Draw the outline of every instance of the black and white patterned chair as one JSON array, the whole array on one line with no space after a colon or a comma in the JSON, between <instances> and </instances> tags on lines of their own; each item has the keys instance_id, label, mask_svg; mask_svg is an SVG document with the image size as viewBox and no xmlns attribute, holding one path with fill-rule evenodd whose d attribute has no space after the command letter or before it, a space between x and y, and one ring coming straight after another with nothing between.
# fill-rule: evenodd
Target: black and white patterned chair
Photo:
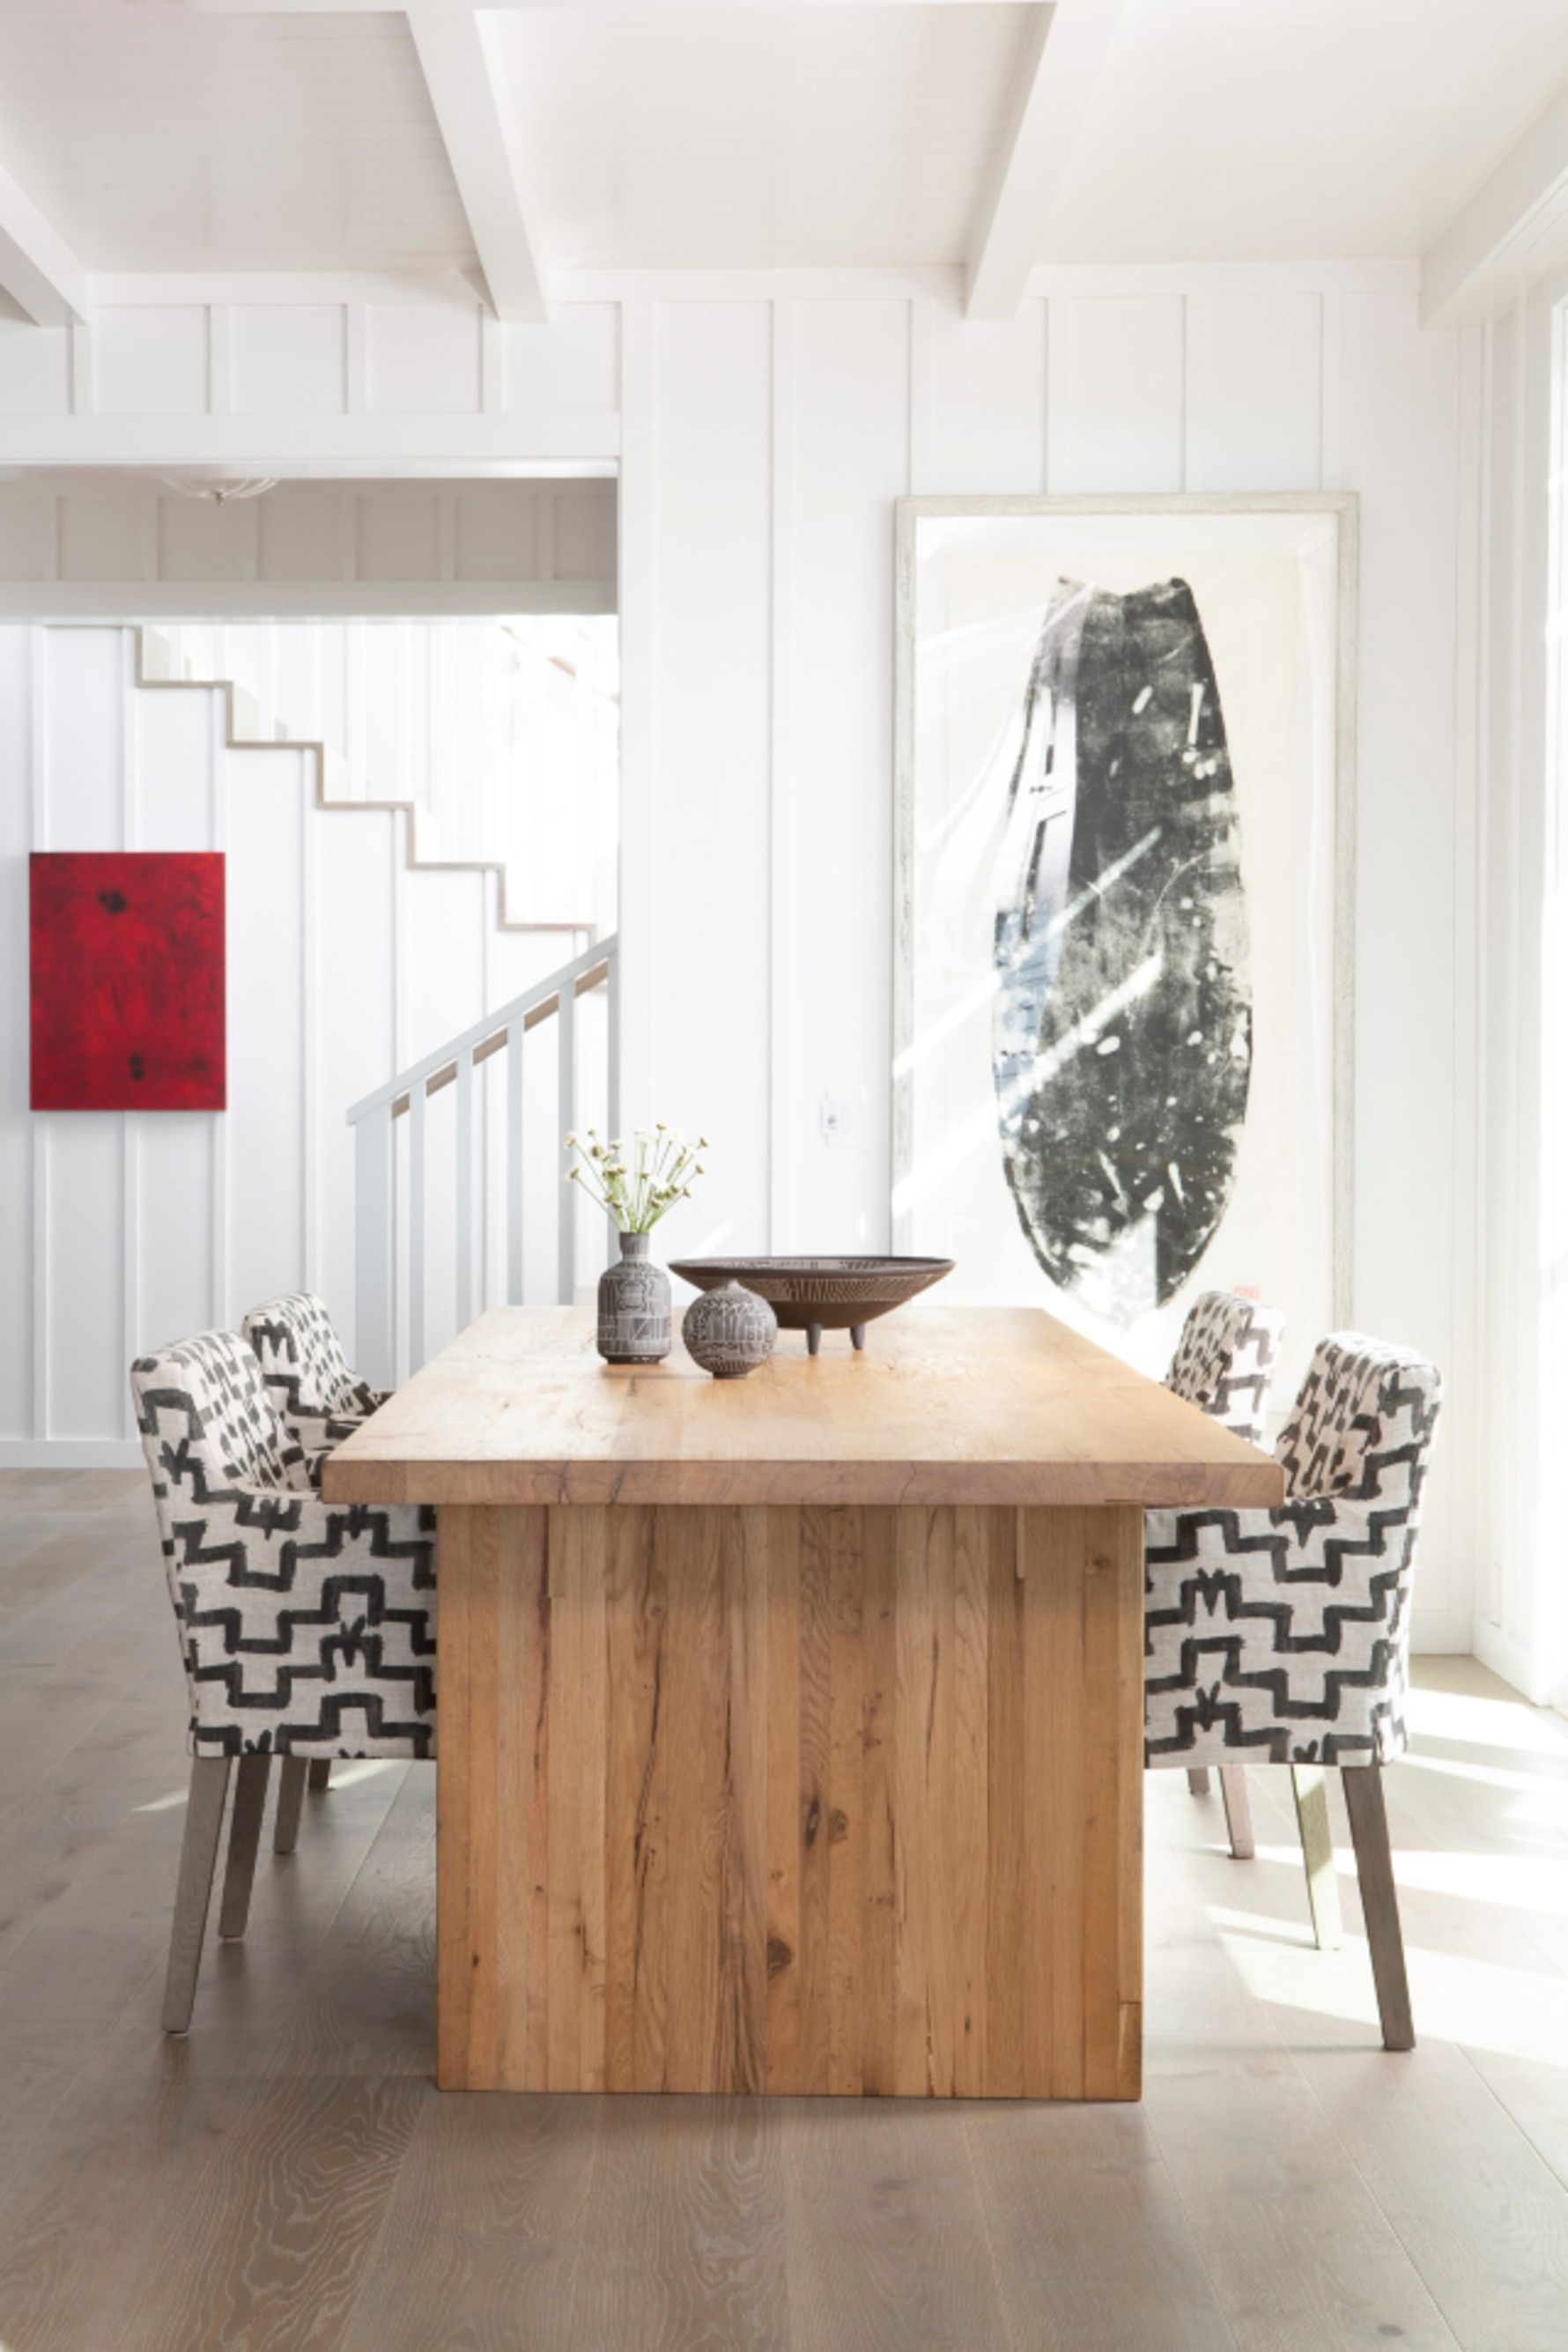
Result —
<instances>
[{"instance_id":1,"label":"black and white patterned chair","mask_svg":"<svg viewBox=\"0 0 1568 2352\"><path fill-rule=\"evenodd\" d=\"M130 1374L136 1415L152 1481L188 1691L193 1765L164 2005L164 2028L181 2032L189 2023L231 1768L239 1763L218 1932L231 1937L244 1932L271 1757L283 1759L275 1836L278 1851L292 1850L311 1760L432 1757L437 1735L434 1512L415 1507L327 1506L313 1489L304 1452L272 1406L255 1352L237 1333L211 1330L139 1359Z\"/></svg>"},{"instance_id":2,"label":"black and white patterned chair","mask_svg":"<svg viewBox=\"0 0 1568 2352\"><path fill-rule=\"evenodd\" d=\"M1386 2047L1406 2049L1414 2043L1380 1771L1405 1749L1411 1586L1421 1498L1442 1391L1437 1369L1416 1354L1346 1333L1321 1341L1275 1449L1285 1469L1288 1500L1278 1508L1156 1510L1147 1514L1145 1642L1145 1756L1149 1767L1233 1766L1244 1759L1291 1767L1319 1942L1337 1939L1337 1912L1324 1771L1339 1769L1350 1818Z\"/></svg>"},{"instance_id":3,"label":"black and white patterned chair","mask_svg":"<svg viewBox=\"0 0 1568 2352\"><path fill-rule=\"evenodd\" d=\"M256 1354L274 1405L304 1450L312 1486L320 1484L320 1466L327 1453L352 1434L362 1422L385 1402L389 1392L374 1389L353 1373L326 1306L317 1294L301 1291L279 1296L252 1309L242 1320L242 1330ZM316 1759L308 1769L311 1791L324 1790L330 1783L331 1762Z\"/></svg>"},{"instance_id":4,"label":"black and white patterned chair","mask_svg":"<svg viewBox=\"0 0 1568 2352\"><path fill-rule=\"evenodd\" d=\"M1251 1444L1264 1444L1268 1408L1286 1319L1279 1310L1237 1292L1209 1291L1199 1295L1187 1315L1164 1384ZM1253 1850L1244 1769L1224 1766L1219 1776L1234 1854L1246 1858ZM1194 1795L1206 1796L1211 1787L1208 1767L1191 1767L1188 1782Z\"/></svg>"},{"instance_id":5,"label":"black and white patterned chair","mask_svg":"<svg viewBox=\"0 0 1568 2352\"><path fill-rule=\"evenodd\" d=\"M1278 1309L1234 1292L1210 1291L1200 1295L1188 1313L1164 1385L1249 1443L1261 1444L1285 1318Z\"/></svg>"},{"instance_id":6,"label":"black and white patterned chair","mask_svg":"<svg viewBox=\"0 0 1568 2352\"><path fill-rule=\"evenodd\" d=\"M259 1362L264 1381L278 1412L291 1429L309 1457L316 1458L353 1433L359 1423L386 1401L387 1394L359 1379L349 1367L341 1340L323 1301L313 1293L302 1291L279 1296L252 1309L243 1319L242 1328Z\"/></svg>"}]
</instances>

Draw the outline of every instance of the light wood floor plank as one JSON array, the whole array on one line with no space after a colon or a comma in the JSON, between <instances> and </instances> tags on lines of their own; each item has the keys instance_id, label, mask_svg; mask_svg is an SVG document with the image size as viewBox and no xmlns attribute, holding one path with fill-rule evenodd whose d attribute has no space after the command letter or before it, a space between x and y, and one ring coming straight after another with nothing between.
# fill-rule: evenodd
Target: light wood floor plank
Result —
<instances>
[{"instance_id":1,"label":"light wood floor plank","mask_svg":"<svg viewBox=\"0 0 1568 2352\"><path fill-rule=\"evenodd\" d=\"M458 2336L467 2352L516 2352L516 2347L565 2347L590 2202L601 2105L595 2099L560 2095L447 2095L431 2090L420 2108L342 2352L426 2352Z\"/></svg>"},{"instance_id":2,"label":"light wood floor plank","mask_svg":"<svg viewBox=\"0 0 1568 2352\"><path fill-rule=\"evenodd\" d=\"M1451 2352L1457 2342L1409 2253L1373 2198L1351 2147L1333 2129L1291 2053L1282 2045L1273 2016L1215 1944L1208 1913L1233 1904L1244 1869L1218 1853L1184 1846L1195 1808L1175 1775L1152 1775L1151 1801L1162 1826L1152 1836L1150 1905L1161 1998L1146 2067L1145 2110L1239 2352L1317 2352L1318 2346L1355 2347L1398 2341L1431 2352Z\"/></svg>"},{"instance_id":3,"label":"light wood floor plank","mask_svg":"<svg viewBox=\"0 0 1568 2352\"><path fill-rule=\"evenodd\" d=\"M1021 2347L1062 2345L1105 2347L1105 2352L1232 2352L1234 2341L1146 2119L1135 2109L1086 2107L1082 2109L976 2107L965 2119L982 2192L1000 2294L1012 2341Z\"/></svg>"},{"instance_id":4,"label":"light wood floor plank","mask_svg":"<svg viewBox=\"0 0 1568 2352\"><path fill-rule=\"evenodd\" d=\"M1332 2352L1398 2343L1408 2352L1558 2352L1568 2344L1568 1726L1519 1703L1471 1661L1424 1661L1414 1702L1417 1754L1388 1774L1387 1794L1420 2047L1406 2058L1382 2052L1342 1803L1329 1791L1347 1943L1338 1955L1314 1951L1287 1776L1253 1770L1258 1860L1229 1860L1218 1801L1194 1802L1179 1772L1149 1778L1149 2082L1143 2106L444 2096L432 2088L435 1773L427 1767L344 1765L306 1811L294 1855L262 1854L244 1943L206 1951L189 2040L167 2042L156 2024L188 1765L177 1658L140 1479L103 1474L0 1474L0 2340L28 2352L631 2352L781 2346L795 2351ZM771 1891L782 1922L819 1899L806 1884Z\"/></svg>"},{"instance_id":5,"label":"light wood floor plank","mask_svg":"<svg viewBox=\"0 0 1568 2352\"><path fill-rule=\"evenodd\" d=\"M575 2352L718 2352L740 2346L778 2352L812 2339L793 2332L786 2263L781 2147L786 2103L751 2098L626 2095L608 2100L600 2113L596 2164L566 2343Z\"/></svg>"},{"instance_id":6,"label":"light wood floor plank","mask_svg":"<svg viewBox=\"0 0 1568 2352\"><path fill-rule=\"evenodd\" d=\"M790 2314L796 2345L831 2345L847 2352L895 2352L918 2346L925 2352L1010 2352L1016 2340L1005 2323L961 2103L928 2108L901 2100L876 2102L858 2110L855 2129L843 2131L837 2101L809 2099L784 2104L778 2112L784 2159Z\"/></svg>"}]
</instances>

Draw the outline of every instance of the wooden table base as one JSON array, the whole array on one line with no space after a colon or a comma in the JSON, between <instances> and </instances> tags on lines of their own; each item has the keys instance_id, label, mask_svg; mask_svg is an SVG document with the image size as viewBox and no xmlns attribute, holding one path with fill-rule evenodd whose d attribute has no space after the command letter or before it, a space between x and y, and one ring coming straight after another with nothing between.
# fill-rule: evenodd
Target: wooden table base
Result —
<instances>
[{"instance_id":1,"label":"wooden table base","mask_svg":"<svg viewBox=\"0 0 1568 2352\"><path fill-rule=\"evenodd\" d=\"M1132 1508L452 1505L439 1511L438 2082L443 2088L1136 2098L1141 2078L1142 1513Z\"/></svg>"}]
</instances>

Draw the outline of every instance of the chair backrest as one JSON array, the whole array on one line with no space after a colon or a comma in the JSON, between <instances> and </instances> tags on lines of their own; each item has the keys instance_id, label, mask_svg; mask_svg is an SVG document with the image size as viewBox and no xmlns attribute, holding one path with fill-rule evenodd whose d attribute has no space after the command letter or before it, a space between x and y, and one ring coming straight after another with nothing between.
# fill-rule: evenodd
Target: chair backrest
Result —
<instances>
[{"instance_id":1,"label":"chair backrest","mask_svg":"<svg viewBox=\"0 0 1568 2352\"><path fill-rule=\"evenodd\" d=\"M1413 1350L1399 1349L1349 1331L1321 1339L1275 1448L1285 1471L1288 1500L1341 1496L1378 1505L1399 1515L1414 1530L1441 1396L1441 1377L1436 1366Z\"/></svg>"},{"instance_id":2,"label":"chair backrest","mask_svg":"<svg viewBox=\"0 0 1568 2352\"><path fill-rule=\"evenodd\" d=\"M252 1309L244 1318L243 1331L259 1363L264 1381L279 1410L286 1415L329 1416L358 1408L363 1388L352 1371L334 1325L321 1298L303 1291L279 1296Z\"/></svg>"},{"instance_id":3,"label":"chair backrest","mask_svg":"<svg viewBox=\"0 0 1568 2352\"><path fill-rule=\"evenodd\" d=\"M1228 1429L1255 1444L1261 1442L1284 1319L1279 1310L1230 1292L1210 1291L1198 1296L1187 1316L1164 1385L1195 1405Z\"/></svg>"},{"instance_id":4,"label":"chair backrest","mask_svg":"<svg viewBox=\"0 0 1568 2352\"><path fill-rule=\"evenodd\" d=\"M238 1333L216 1329L168 1345L140 1359L132 1366L131 1380L138 1426L152 1480L166 1557L173 1558L175 1528L192 1505L199 1508L221 1500L240 1488L310 1492L306 1457L283 1424L264 1385L257 1357Z\"/></svg>"}]
</instances>

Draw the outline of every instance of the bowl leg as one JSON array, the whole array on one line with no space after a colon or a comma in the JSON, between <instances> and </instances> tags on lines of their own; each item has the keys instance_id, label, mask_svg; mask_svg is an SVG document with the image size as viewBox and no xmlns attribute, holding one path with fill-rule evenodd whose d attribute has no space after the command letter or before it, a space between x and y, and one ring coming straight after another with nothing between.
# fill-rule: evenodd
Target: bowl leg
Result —
<instances>
[{"instance_id":1,"label":"bowl leg","mask_svg":"<svg viewBox=\"0 0 1568 2352\"><path fill-rule=\"evenodd\" d=\"M852 1326L850 1334L853 1347L857 1351L864 1349L866 1328L864 1324L858 1326Z\"/></svg>"},{"instance_id":2,"label":"bowl leg","mask_svg":"<svg viewBox=\"0 0 1568 2352\"><path fill-rule=\"evenodd\" d=\"M818 1354L822 1337L822 1325L812 1322L807 1328L807 1343L809 1354L814 1358Z\"/></svg>"}]
</instances>

